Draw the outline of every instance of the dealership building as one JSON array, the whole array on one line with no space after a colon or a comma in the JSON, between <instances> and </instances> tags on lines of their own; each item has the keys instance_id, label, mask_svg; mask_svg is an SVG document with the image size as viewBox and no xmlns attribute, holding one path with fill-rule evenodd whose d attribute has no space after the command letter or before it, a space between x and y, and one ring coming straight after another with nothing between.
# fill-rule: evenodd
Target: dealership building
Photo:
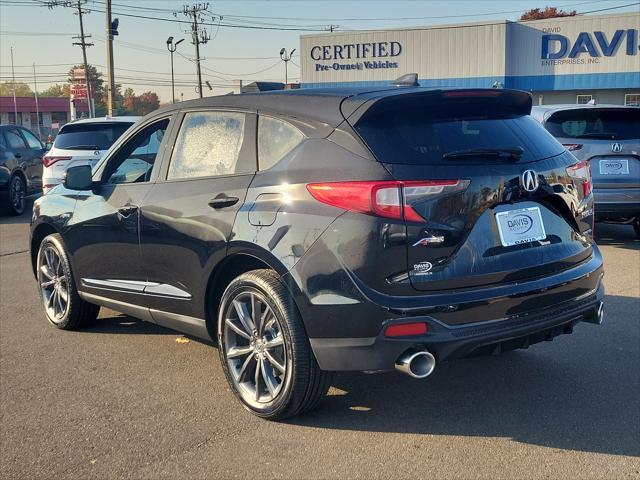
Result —
<instances>
[{"instance_id":1,"label":"dealership building","mask_svg":"<svg viewBox=\"0 0 640 480\"><path fill-rule=\"evenodd\" d=\"M578 16L522 22L503 21L381 30L340 32L302 36L300 40L302 87L374 86L387 84L394 79L408 73L417 73L420 85L429 87L512 88L530 91L533 95L535 104L586 103L593 100L597 103L640 105L640 12L592 16Z\"/></svg>"}]
</instances>

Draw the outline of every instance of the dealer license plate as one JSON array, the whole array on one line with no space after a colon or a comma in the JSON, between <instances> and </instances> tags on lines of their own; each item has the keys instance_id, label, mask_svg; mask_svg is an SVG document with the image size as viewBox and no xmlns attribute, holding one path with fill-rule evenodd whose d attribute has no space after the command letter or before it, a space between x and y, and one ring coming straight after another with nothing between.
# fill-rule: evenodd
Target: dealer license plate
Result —
<instances>
[{"instance_id":1,"label":"dealer license plate","mask_svg":"<svg viewBox=\"0 0 640 480\"><path fill-rule=\"evenodd\" d=\"M599 160L599 168L600 174L605 175L629 175L629 166L628 159L609 159L605 160Z\"/></svg>"},{"instance_id":2,"label":"dealer license plate","mask_svg":"<svg viewBox=\"0 0 640 480\"><path fill-rule=\"evenodd\" d=\"M495 215L501 242L503 246L509 246L532 242L545 239L546 235L540 209L536 207L500 212Z\"/></svg>"}]
</instances>

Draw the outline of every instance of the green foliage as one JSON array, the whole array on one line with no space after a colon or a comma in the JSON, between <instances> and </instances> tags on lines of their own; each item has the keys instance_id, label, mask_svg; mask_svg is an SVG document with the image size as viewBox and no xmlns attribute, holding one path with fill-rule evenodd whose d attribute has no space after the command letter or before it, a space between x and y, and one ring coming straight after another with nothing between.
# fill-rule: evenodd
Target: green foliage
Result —
<instances>
[{"instance_id":1,"label":"green foliage","mask_svg":"<svg viewBox=\"0 0 640 480\"><path fill-rule=\"evenodd\" d=\"M15 95L19 97L26 96L33 96L33 92L30 88L28 84L19 82L15 82ZM4 82L0 84L0 96L14 96L14 86L13 82Z\"/></svg>"}]
</instances>

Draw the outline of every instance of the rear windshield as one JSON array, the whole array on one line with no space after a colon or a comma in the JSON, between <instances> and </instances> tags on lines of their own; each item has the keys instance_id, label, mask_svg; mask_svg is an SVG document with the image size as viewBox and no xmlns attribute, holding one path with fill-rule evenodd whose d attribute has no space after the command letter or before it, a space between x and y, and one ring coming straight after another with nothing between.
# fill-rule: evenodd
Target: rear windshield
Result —
<instances>
[{"instance_id":1,"label":"rear windshield","mask_svg":"<svg viewBox=\"0 0 640 480\"><path fill-rule=\"evenodd\" d=\"M509 157L487 154L480 154L454 158L446 154L468 150L522 150L519 161L531 161L561 154L565 150L539 123L529 116L507 111L497 105L494 99L451 100L415 99L397 99L377 108L375 104L356 124L355 128L379 160L384 163L401 164L447 164L458 162L504 163L517 160Z\"/></svg>"},{"instance_id":2,"label":"rear windshield","mask_svg":"<svg viewBox=\"0 0 640 480\"><path fill-rule=\"evenodd\" d=\"M133 124L128 122L113 122L115 123L83 124L69 124L65 126L56 137L54 143L54 147L61 149L78 150L106 150Z\"/></svg>"},{"instance_id":3,"label":"rear windshield","mask_svg":"<svg viewBox=\"0 0 640 480\"><path fill-rule=\"evenodd\" d=\"M553 136L562 138L618 140L640 139L640 108L618 109L574 109L562 111L553 114L546 122L546 128Z\"/></svg>"}]
</instances>

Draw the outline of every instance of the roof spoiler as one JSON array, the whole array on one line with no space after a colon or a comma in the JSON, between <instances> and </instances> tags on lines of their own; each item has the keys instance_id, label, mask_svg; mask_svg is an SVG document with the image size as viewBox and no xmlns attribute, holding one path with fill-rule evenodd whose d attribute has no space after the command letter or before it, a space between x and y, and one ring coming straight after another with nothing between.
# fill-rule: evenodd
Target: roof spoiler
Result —
<instances>
[{"instance_id":1,"label":"roof spoiler","mask_svg":"<svg viewBox=\"0 0 640 480\"><path fill-rule=\"evenodd\" d=\"M401 76L391 82L391 86L402 87L415 87L420 86L418 79L418 73L410 73Z\"/></svg>"}]
</instances>

